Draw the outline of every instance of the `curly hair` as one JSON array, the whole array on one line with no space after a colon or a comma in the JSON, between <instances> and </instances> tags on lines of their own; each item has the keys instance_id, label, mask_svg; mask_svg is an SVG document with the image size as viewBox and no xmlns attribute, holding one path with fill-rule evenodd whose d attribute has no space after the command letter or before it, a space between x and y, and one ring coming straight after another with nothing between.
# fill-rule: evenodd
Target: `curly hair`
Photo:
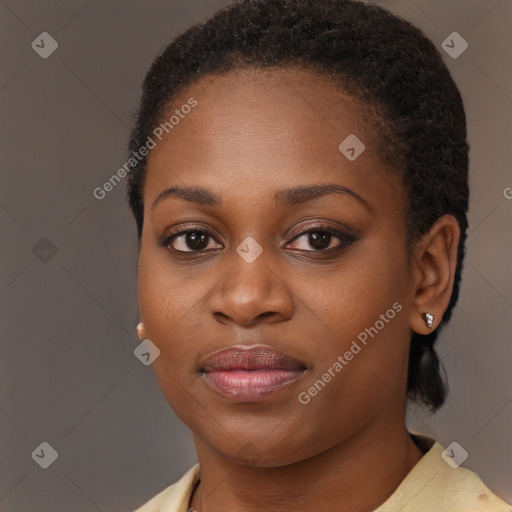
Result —
<instances>
[{"instance_id":1,"label":"curly hair","mask_svg":"<svg viewBox=\"0 0 512 512\"><path fill-rule=\"evenodd\" d=\"M222 74L249 66L260 68L297 68L312 71L330 80L377 113L380 121L376 136L380 139L379 153L401 177L407 196L407 239L409 248L444 214L454 215L461 230L453 292L440 326L428 335L411 334L407 389L409 399L424 404L434 411L444 403L448 391L443 369L434 347L439 331L450 318L458 298L467 227L468 189L468 144L466 140L466 118L460 93L434 44L415 26L380 7L355 0L240 0L219 11L212 18L193 26L174 39L155 59L144 79L141 98L130 137L129 151L137 151L159 123L165 110L177 95L206 74ZM137 225L139 244L141 240L144 214L143 191L147 157L136 160L128 178L127 197Z\"/></svg>"}]
</instances>

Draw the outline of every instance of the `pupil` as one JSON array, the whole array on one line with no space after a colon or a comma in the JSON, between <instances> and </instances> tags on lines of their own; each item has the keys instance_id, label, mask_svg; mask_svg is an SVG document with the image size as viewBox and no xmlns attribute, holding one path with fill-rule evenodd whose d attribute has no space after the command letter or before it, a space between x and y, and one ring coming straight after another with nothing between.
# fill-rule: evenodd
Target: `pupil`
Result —
<instances>
[{"instance_id":1,"label":"pupil","mask_svg":"<svg viewBox=\"0 0 512 512\"><path fill-rule=\"evenodd\" d=\"M191 232L186 234L186 241L187 245L190 249L197 250L202 250L208 246L207 241L208 235L204 233L196 232Z\"/></svg>"},{"instance_id":2,"label":"pupil","mask_svg":"<svg viewBox=\"0 0 512 512\"><path fill-rule=\"evenodd\" d=\"M327 248L330 244L331 238L331 234L326 231L318 231L320 232L310 233L309 235L310 239L309 241L310 245L316 249L323 249Z\"/></svg>"}]
</instances>

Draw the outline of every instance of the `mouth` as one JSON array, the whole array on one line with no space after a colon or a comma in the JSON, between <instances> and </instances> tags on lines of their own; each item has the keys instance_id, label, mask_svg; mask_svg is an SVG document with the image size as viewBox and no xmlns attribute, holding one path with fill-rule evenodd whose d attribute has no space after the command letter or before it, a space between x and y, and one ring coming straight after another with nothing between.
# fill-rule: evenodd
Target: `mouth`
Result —
<instances>
[{"instance_id":1,"label":"mouth","mask_svg":"<svg viewBox=\"0 0 512 512\"><path fill-rule=\"evenodd\" d=\"M259 345L245 346L239 345L217 351L206 359L199 371L208 385L221 396L235 402L257 402L287 387L300 378L307 368L304 363L283 353L265 345Z\"/></svg>"}]
</instances>

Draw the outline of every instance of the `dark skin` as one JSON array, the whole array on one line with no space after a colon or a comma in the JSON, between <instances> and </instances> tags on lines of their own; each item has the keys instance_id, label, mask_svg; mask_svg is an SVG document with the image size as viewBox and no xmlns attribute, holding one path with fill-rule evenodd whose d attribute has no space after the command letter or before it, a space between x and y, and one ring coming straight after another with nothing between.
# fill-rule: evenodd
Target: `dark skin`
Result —
<instances>
[{"instance_id":1,"label":"dark skin","mask_svg":"<svg viewBox=\"0 0 512 512\"><path fill-rule=\"evenodd\" d=\"M373 511L388 498L423 455L408 434L405 423L407 365L411 330L426 335L430 330L420 315L425 311L435 315L435 329L448 305L453 285L459 229L455 218L445 215L408 252L405 227L406 195L398 173L390 172L379 158L379 140L363 104L307 71L291 70L257 71L252 69L215 77L209 75L186 89L173 103L173 109L194 97L199 103L150 153L144 192L145 215L139 260L139 301L143 328L139 335L152 340L162 351L152 366L168 403L193 432L200 466L200 483L189 505L200 512L296 511L363 512ZM228 401L206 385L197 368L201 359L227 345L264 343L306 363L307 369L296 382L259 402L245 403ZM308 390L366 328L374 324L396 302L403 307L332 381L306 404L298 402L298 393ZM274 192L291 187L328 184L341 185L360 197L347 193L319 195L299 204L276 204ZM168 196L152 208L155 198L170 186L201 186L222 198L220 205L203 205ZM166 247L158 241L174 227L179 231L192 227L208 235L201 247L211 251L199 256L192 252L199 247L182 234ZM366 144L366 150L352 163L339 152L338 144L353 132ZM235 250L250 235L264 250L254 262L248 264ZM325 245L314 244L305 231L320 226L339 230L343 235L324 238Z\"/></svg>"}]
</instances>

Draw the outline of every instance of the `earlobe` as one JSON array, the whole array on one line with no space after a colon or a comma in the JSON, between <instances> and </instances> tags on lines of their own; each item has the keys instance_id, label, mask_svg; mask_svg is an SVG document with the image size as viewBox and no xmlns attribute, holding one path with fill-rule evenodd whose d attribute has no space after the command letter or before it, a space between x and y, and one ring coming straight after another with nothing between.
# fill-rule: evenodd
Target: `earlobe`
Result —
<instances>
[{"instance_id":1,"label":"earlobe","mask_svg":"<svg viewBox=\"0 0 512 512\"><path fill-rule=\"evenodd\" d=\"M429 231L418 241L414 250L413 265L413 274L415 278L413 293L414 297L414 307L411 311L410 328L418 334L428 334L438 326L449 303L452 294L454 279L457 263L457 253L460 236L460 229L457 221L452 215L445 215L439 218Z\"/></svg>"}]
</instances>

